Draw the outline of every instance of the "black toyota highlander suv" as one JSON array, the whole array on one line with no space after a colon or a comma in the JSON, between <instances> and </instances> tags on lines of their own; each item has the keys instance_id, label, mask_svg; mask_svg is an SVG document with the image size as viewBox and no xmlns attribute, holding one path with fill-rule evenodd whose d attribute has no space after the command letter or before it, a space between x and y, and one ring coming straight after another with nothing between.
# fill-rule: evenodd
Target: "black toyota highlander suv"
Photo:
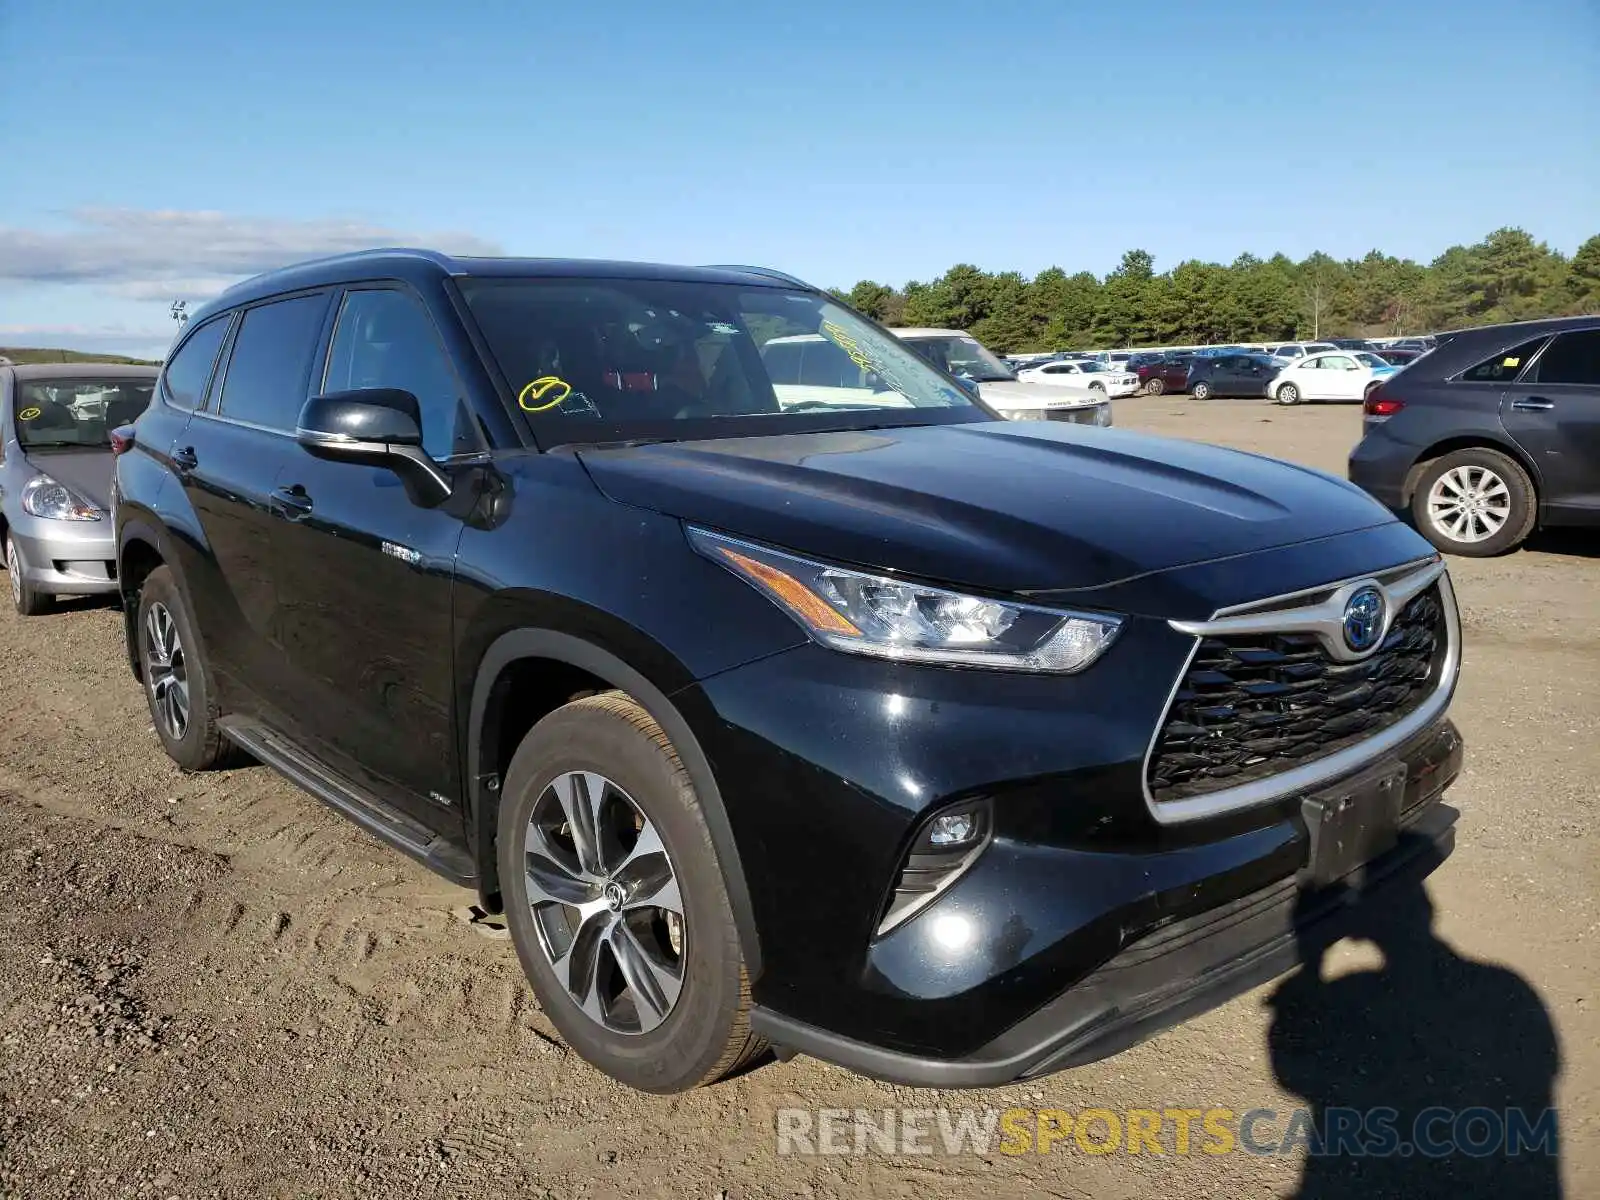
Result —
<instances>
[{"instance_id":1,"label":"black toyota highlander suv","mask_svg":"<svg viewBox=\"0 0 1600 1200\"><path fill-rule=\"evenodd\" d=\"M150 409L116 434L115 523L130 656L166 751L186 770L210 769L246 752L506 915L521 962L548 1016L582 1056L627 1084L663 1093L717 1080L764 1050L807 1053L888 1079L942 1086L998 1084L1104 1056L1290 967L1309 936L1377 886L1406 887L1450 849L1454 811L1439 801L1462 761L1448 709L1461 643L1449 575L1429 544L1349 483L1312 470L1229 450L1065 423L1005 422L881 328L812 287L768 270L459 257L375 250L247 280L196 314L172 349ZM762 347L808 337L826 385L771 381Z\"/></svg>"}]
</instances>

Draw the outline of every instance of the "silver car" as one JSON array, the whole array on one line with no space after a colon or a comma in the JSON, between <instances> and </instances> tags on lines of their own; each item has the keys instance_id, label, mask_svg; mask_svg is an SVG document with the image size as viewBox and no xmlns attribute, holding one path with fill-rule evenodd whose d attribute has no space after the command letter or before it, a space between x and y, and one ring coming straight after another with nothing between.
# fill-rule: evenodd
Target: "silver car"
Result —
<instances>
[{"instance_id":1,"label":"silver car","mask_svg":"<svg viewBox=\"0 0 1600 1200\"><path fill-rule=\"evenodd\" d=\"M149 403L158 371L152 367L92 364L43 364L39 365L0 365L0 528L12 597L19 614L35 615L48 610L56 596L104 594L116 591L114 537L108 506L112 469L111 430L134 421Z\"/></svg>"}]
</instances>

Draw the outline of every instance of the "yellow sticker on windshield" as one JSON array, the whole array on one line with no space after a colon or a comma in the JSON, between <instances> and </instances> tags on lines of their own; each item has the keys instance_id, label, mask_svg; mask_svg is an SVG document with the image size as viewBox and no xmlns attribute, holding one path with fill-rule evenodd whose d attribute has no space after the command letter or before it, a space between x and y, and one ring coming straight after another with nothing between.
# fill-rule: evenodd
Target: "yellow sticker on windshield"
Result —
<instances>
[{"instance_id":1,"label":"yellow sticker on windshield","mask_svg":"<svg viewBox=\"0 0 1600 1200\"><path fill-rule=\"evenodd\" d=\"M1503 359L1503 366L1509 368L1517 367L1520 363L1520 357L1507 357Z\"/></svg>"},{"instance_id":2,"label":"yellow sticker on windshield","mask_svg":"<svg viewBox=\"0 0 1600 1200\"><path fill-rule=\"evenodd\" d=\"M39 407L31 406L21 410L18 414L18 419L23 422L34 420L40 416L42 411Z\"/></svg>"},{"instance_id":3,"label":"yellow sticker on windshield","mask_svg":"<svg viewBox=\"0 0 1600 1200\"><path fill-rule=\"evenodd\" d=\"M570 384L555 376L546 376L532 381L523 388L518 398L518 405L525 411L532 413L546 411L555 407L570 396L573 390Z\"/></svg>"}]
</instances>

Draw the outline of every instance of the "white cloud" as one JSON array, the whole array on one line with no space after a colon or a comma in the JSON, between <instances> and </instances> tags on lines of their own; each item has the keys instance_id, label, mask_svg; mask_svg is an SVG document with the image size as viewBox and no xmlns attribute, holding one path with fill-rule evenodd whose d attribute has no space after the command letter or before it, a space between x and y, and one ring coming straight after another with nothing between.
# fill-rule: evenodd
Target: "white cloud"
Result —
<instances>
[{"instance_id":1,"label":"white cloud","mask_svg":"<svg viewBox=\"0 0 1600 1200\"><path fill-rule=\"evenodd\" d=\"M381 246L424 245L455 253L494 254L497 246L466 233L404 231L360 221L333 219L293 220L240 216L217 212L91 208L72 212L72 227L59 231L0 226L0 280L31 284L88 285L118 297L140 301L208 298L238 279L303 260Z\"/></svg>"}]
</instances>

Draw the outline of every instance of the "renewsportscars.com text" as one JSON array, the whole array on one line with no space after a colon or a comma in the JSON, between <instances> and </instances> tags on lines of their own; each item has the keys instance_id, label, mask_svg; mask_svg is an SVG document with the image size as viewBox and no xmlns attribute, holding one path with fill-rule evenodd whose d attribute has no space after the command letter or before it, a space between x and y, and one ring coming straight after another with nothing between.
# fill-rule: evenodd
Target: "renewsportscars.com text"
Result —
<instances>
[{"instance_id":1,"label":"renewsportscars.com text","mask_svg":"<svg viewBox=\"0 0 1600 1200\"><path fill-rule=\"evenodd\" d=\"M1558 1128L1555 1110L1426 1107L1407 1120L1394 1108L1327 1108L1319 1115L1304 1107L1285 1109L1171 1108L1125 1110L1032 1108L778 1109L775 1122L776 1148L779 1155L983 1155L995 1152L1013 1156L1056 1153L1180 1155L1284 1155L1482 1157L1557 1153Z\"/></svg>"}]
</instances>

